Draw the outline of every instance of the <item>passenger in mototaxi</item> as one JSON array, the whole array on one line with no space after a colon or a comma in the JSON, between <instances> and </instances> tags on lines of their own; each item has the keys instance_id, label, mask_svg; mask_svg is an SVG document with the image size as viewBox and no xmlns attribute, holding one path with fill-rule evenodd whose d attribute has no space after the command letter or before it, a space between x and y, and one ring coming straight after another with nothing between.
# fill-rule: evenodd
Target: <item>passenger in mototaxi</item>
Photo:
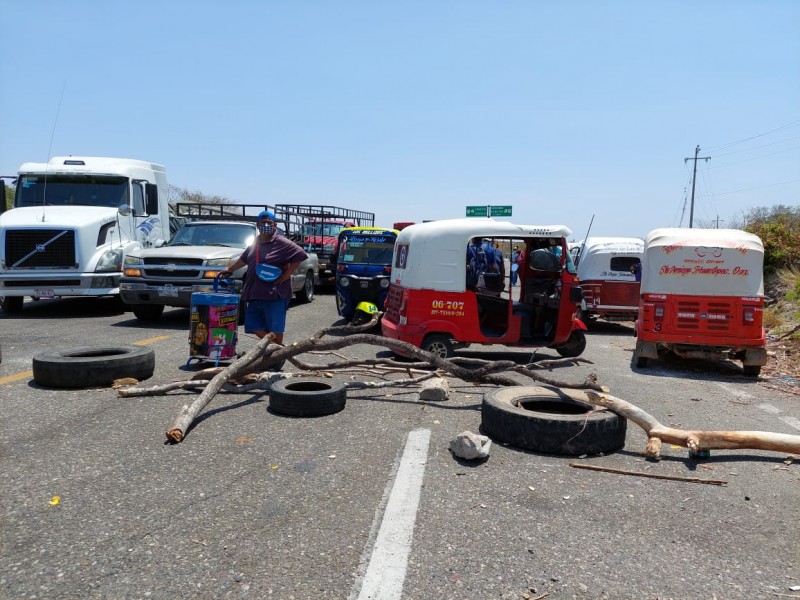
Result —
<instances>
[{"instance_id":1,"label":"passenger in mototaxi","mask_svg":"<svg viewBox=\"0 0 800 600\"><path fill-rule=\"evenodd\" d=\"M544 239L535 241L528 256L527 267L520 271L523 292L522 301L514 303L513 313L522 315L521 336L529 338L543 338L549 341L554 336L560 298L560 280L561 269L559 240Z\"/></svg>"}]
</instances>

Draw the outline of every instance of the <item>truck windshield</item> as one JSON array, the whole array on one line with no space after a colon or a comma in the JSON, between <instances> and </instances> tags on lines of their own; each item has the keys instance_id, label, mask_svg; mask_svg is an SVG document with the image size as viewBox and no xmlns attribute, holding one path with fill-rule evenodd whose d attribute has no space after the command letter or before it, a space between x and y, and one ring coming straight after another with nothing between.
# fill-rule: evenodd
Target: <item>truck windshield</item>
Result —
<instances>
[{"instance_id":1,"label":"truck windshield","mask_svg":"<svg viewBox=\"0 0 800 600\"><path fill-rule=\"evenodd\" d=\"M128 178L119 176L77 175L20 175L16 187L15 207L25 207L47 205L74 205L118 208L121 204L130 204L130 186Z\"/></svg>"},{"instance_id":2,"label":"truck windshield","mask_svg":"<svg viewBox=\"0 0 800 600\"><path fill-rule=\"evenodd\" d=\"M339 257L338 259L340 263L362 264L382 264L387 265L391 264L394 244L394 239L375 237L362 238L354 236L343 238L339 251Z\"/></svg>"},{"instance_id":3,"label":"truck windshield","mask_svg":"<svg viewBox=\"0 0 800 600\"><path fill-rule=\"evenodd\" d=\"M255 237L255 229L252 225L240 224L212 224L196 224L184 226L174 236L168 245L173 246L187 245L196 246L224 246L244 249L252 243Z\"/></svg>"}]
</instances>

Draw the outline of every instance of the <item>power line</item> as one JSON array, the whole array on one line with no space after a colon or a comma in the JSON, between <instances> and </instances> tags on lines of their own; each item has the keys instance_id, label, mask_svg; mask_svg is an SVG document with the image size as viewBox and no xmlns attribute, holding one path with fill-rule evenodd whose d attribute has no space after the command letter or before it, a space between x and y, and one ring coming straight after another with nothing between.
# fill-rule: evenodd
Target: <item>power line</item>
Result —
<instances>
[{"instance_id":1,"label":"power line","mask_svg":"<svg viewBox=\"0 0 800 600\"><path fill-rule=\"evenodd\" d=\"M740 140L732 142L711 148L711 150L719 150L735 145L772 134L786 129L800 125L800 120L798 120L763 133L759 134Z\"/></svg>"},{"instance_id":2,"label":"power line","mask_svg":"<svg viewBox=\"0 0 800 600\"><path fill-rule=\"evenodd\" d=\"M720 165L716 165L713 167L708 167L711 169L724 167L739 164L743 162L747 162L752 160L756 160L769 157L784 152L795 149L800 148L800 146L796 146L791 148L768 154L732 162Z\"/></svg>"},{"instance_id":3,"label":"power line","mask_svg":"<svg viewBox=\"0 0 800 600\"><path fill-rule=\"evenodd\" d=\"M727 156L735 154L739 154L756 150L774 145L783 143L795 140L800 139L800 136L796 136L785 140L781 140L763 145L736 151L721 154L717 153L716 156L718 157ZM795 148L790 148L786 150L794 149Z\"/></svg>"}]
</instances>

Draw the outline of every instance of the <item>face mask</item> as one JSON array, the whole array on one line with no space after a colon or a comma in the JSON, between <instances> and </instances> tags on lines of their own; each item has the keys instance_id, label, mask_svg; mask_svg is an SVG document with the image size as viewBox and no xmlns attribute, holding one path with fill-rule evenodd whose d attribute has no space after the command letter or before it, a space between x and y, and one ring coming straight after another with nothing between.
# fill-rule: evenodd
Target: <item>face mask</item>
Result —
<instances>
[{"instance_id":1,"label":"face mask","mask_svg":"<svg viewBox=\"0 0 800 600\"><path fill-rule=\"evenodd\" d=\"M275 232L275 226L267 223L259 223L257 226L259 233L264 234L270 235Z\"/></svg>"}]
</instances>

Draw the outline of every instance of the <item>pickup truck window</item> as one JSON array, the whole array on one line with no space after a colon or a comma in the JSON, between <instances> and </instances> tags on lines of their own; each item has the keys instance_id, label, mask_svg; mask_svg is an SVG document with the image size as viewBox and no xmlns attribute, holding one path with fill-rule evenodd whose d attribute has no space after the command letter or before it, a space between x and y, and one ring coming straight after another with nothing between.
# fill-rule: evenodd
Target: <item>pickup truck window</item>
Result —
<instances>
[{"instance_id":1,"label":"pickup truck window","mask_svg":"<svg viewBox=\"0 0 800 600\"><path fill-rule=\"evenodd\" d=\"M228 224L223 225L211 224L190 224L179 230L168 244L168 246L223 246L243 249L249 246L255 238L255 226L244 224L240 225Z\"/></svg>"}]
</instances>

